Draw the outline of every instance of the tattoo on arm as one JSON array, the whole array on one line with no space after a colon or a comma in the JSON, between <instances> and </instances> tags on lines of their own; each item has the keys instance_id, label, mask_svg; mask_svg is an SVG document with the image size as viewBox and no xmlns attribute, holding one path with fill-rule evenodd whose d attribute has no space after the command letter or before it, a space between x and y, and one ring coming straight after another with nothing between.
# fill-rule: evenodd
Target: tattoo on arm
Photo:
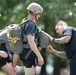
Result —
<instances>
[{"instance_id":1,"label":"tattoo on arm","mask_svg":"<svg viewBox=\"0 0 76 75\"><path fill-rule=\"evenodd\" d=\"M57 56L61 58L65 58L63 59L67 58L66 53L65 51L59 52L61 51L54 50L54 52L53 53Z\"/></svg>"},{"instance_id":2,"label":"tattoo on arm","mask_svg":"<svg viewBox=\"0 0 76 75\"><path fill-rule=\"evenodd\" d=\"M71 37L72 36L67 35L69 36L65 36L57 39L54 39L54 42L64 44L64 43L68 43L70 41Z\"/></svg>"}]
</instances>

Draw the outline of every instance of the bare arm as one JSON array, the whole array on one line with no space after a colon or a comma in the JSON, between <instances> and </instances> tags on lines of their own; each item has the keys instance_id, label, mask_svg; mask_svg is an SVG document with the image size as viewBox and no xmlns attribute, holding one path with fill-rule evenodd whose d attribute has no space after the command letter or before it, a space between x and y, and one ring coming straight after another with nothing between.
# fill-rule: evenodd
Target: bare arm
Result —
<instances>
[{"instance_id":1,"label":"bare arm","mask_svg":"<svg viewBox=\"0 0 76 75\"><path fill-rule=\"evenodd\" d=\"M37 56L41 55L37 48L37 47L34 41L34 36L30 35L26 36L28 37L28 42L31 48L32 51L33 49L33 51Z\"/></svg>"},{"instance_id":2,"label":"bare arm","mask_svg":"<svg viewBox=\"0 0 76 75\"><path fill-rule=\"evenodd\" d=\"M13 66L16 67L16 65L19 59L19 55L15 54L13 56Z\"/></svg>"},{"instance_id":3,"label":"bare arm","mask_svg":"<svg viewBox=\"0 0 76 75\"><path fill-rule=\"evenodd\" d=\"M65 51L59 52L61 51L54 50L53 53L57 56L61 58L67 58L66 53Z\"/></svg>"},{"instance_id":4,"label":"bare arm","mask_svg":"<svg viewBox=\"0 0 76 75\"><path fill-rule=\"evenodd\" d=\"M57 39L53 38L53 42L60 43L61 44L68 43L71 38L72 37L68 35L60 38L55 38Z\"/></svg>"},{"instance_id":5,"label":"bare arm","mask_svg":"<svg viewBox=\"0 0 76 75\"><path fill-rule=\"evenodd\" d=\"M15 54L13 56L13 67L15 71L16 73L17 71L16 65L19 59L19 55Z\"/></svg>"},{"instance_id":6,"label":"bare arm","mask_svg":"<svg viewBox=\"0 0 76 75\"><path fill-rule=\"evenodd\" d=\"M15 54L13 56L13 67L16 67L16 65L19 59L19 55Z\"/></svg>"},{"instance_id":7,"label":"bare arm","mask_svg":"<svg viewBox=\"0 0 76 75\"><path fill-rule=\"evenodd\" d=\"M50 44L46 49L48 51L55 54L57 56L61 58L67 58L66 53L65 51L58 51L54 49Z\"/></svg>"},{"instance_id":8,"label":"bare arm","mask_svg":"<svg viewBox=\"0 0 76 75\"><path fill-rule=\"evenodd\" d=\"M38 61L39 65L43 65L44 61L42 56L38 50L35 42L34 41L35 37L31 35L28 35L27 38L28 38L28 42L30 46L32 51L35 53L38 58Z\"/></svg>"},{"instance_id":9,"label":"bare arm","mask_svg":"<svg viewBox=\"0 0 76 75\"><path fill-rule=\"evenodd\" d=\"M67 35L63 37L59 38L54 38L47 33L43 31L49 38L50 40L51 41L62 44L67 43L70 41L71 37L72 36Z\"/></svg>"}]
</instances>

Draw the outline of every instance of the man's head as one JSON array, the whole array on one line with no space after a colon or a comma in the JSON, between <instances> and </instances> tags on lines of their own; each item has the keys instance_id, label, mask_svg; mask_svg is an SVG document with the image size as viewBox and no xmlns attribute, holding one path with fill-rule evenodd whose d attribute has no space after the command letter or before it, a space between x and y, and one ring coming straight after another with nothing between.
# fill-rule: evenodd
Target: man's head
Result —
<instances>
[{"instance_id":1,"label":"man's head","mask_svg":"<svg viewBox=\"0 0 76 75\"><path fill-rule=\"evenodd\" d=\"M31 14L36 17L37 20L40 16L40 15L43 11L43 10L42 6L37 3L32 3L28 5L27 8L29 14Z\"/></svg>"},{"instance_id":2,"label":"man's head","mask_svg":"<svg viewBox=\"0 0 76 75\"><path fill-rule=\"evenodd\" d=\"M60 21L56 24L55 28L56 32L60 35L62 35L65 28L68 26L66 22L64 21Z\"/></svg>"}]
</instances>

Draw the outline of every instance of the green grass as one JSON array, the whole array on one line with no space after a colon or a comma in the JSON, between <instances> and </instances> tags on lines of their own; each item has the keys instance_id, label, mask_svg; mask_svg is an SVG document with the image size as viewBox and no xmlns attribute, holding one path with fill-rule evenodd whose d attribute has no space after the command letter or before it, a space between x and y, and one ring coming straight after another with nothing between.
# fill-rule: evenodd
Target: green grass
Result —
<instances>
[{"instance_id":1,"label":"green grass","mask_svg":"<svg viewBox=\"0 0 76 75\"><path fill-rule=\"evenodd\" d=\"M5 73L1 71L0 70L0 75L5 75Z\"/></svg>"}]
</instances>

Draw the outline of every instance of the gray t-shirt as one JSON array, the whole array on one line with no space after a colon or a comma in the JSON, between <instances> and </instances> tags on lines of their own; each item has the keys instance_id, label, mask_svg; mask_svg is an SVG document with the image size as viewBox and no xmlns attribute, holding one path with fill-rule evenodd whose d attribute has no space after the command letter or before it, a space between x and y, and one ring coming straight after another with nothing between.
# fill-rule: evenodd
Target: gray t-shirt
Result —
<instances>
[{"instance_id":1,"label":"gray t-shirt","mask_svg":"<svg viewBox=\"0 0 76 75\"><path fill-rule=\"evenodd\" d=\"M67 43L63 45L64 49L66 52L68 58L70 59L72 56L76 51L76 29L72 27L68 27L68 28L64 30L63 35L63 36L70 35L71 37L70 41Z\"/></svg>"}]
</instances>

